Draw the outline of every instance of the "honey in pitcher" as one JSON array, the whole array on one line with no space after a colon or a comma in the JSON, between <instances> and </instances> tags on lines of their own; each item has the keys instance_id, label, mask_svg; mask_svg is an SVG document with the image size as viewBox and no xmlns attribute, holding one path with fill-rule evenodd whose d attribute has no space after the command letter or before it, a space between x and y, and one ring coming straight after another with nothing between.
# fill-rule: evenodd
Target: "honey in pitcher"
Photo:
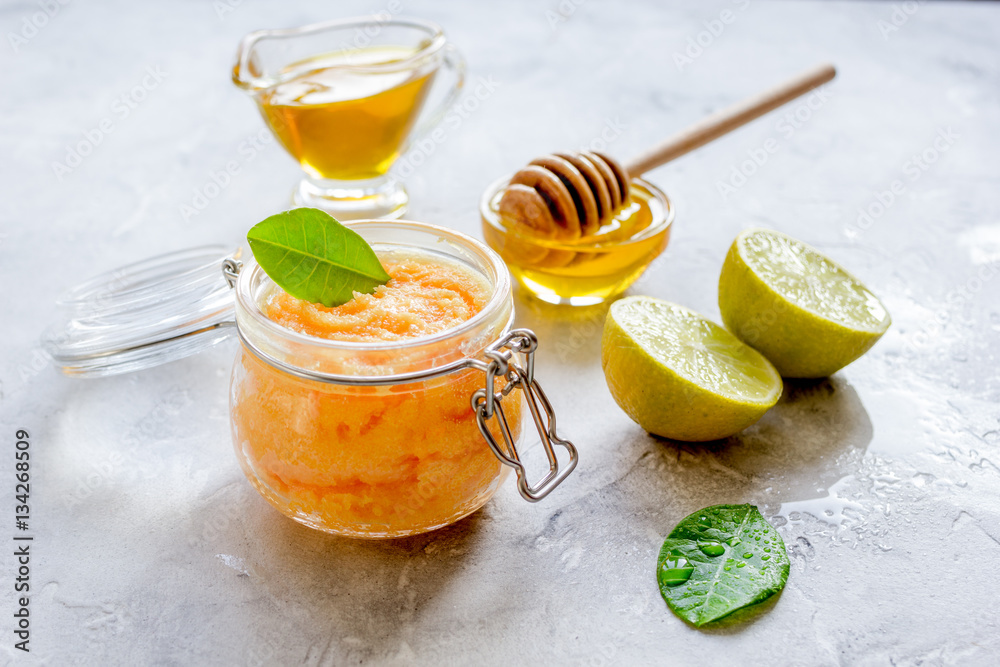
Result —
<instances>
[{"instance_id":1,"label":"honey in pitcher","mask_svg":"<svg viewBox=\"0 0 1000 667\"><path fill-rule=\"evenodd\" d=\"M425 62L408 66L404 62L416 53L416 49L400 47L373 47L325 54L294 63L283 70L283 82L262 93L257 100L263 116L284 147L310 175L316 178L347 181L375 178L385 174L403 149L426 98L436 70ZM363 66L377 66L366 72ZM395 63L402 65L399 69L391 67Z\"/></svg>"}]
</instances>

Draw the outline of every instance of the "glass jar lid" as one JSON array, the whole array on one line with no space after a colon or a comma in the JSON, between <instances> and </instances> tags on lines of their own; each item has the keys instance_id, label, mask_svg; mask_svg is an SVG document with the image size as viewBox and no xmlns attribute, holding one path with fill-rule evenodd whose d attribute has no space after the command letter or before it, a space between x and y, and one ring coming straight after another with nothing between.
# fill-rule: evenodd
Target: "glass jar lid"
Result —
<instances>
[{"instance_id":1,"label":"glass jar lid","mask_svg":"<svg viewBox=\"0 0 1000 667\"><path fill-rule=\"evenodd\" d=\"M233 277L238 269L239 252L221 245L207 245L157 256L102 274L74 287L57 302L61 317L43 336L43 347L57 366L69 375L98 377L145 369L194 354L226 339L234 332L234 298L223 266L231 264Z\"/></svg>"}]
</instances>

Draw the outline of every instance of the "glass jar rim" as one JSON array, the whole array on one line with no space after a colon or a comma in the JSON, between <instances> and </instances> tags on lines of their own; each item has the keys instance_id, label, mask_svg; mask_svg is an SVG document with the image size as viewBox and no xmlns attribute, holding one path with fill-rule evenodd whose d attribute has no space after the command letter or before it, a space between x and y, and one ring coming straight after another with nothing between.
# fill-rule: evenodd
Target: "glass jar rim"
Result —
<instances>
[{"instance_id":1,"label":"glass jar rim","mask_svg":"<svg viewBox=\"0 0 1000 667\"><path fill-rule=\"evenodd\" d=\"M259 77L245 77L243 73L248 73L255 44L265 39L284 39L319 33L330 30L347 29L375 24L381 28L385 26L407 27L423 30L429 34L428 42L408 57L385 64L345 65L339 66L355 71L373 73L408 70L421 61L439 52L445 45L447 40L442 27L434 22L418 18L398 16L385 18L378 14L369 15L324 21L291 28L267 29L254 31L246 35L239 44L232 80L238 86L245 89L269 88L281 82L280 78L269 82L264 86L259 84Z\"/></svg>"},{"instance_id":2,"label":"glass jar rim","mask_svg":"<svg viewBox=\"0 0 1000 667\"><path fill-rule=\"evenodd\" d=\"M456 326L431 335L390 341L370 342L343 341L317 337L292 330L268 318L261 309L251 290L254 279L264 271L252 258L240 271L234 290L239 310L245 312L252 318L254 325L277 337L320 349L350 352L370 352L399 351L437 344L472 331L501 312L511 293L510 277L506 266L498 254L483 243L459 232L432 224L406 220L356 220L342 223L360 233L364 228L378 226L401 227L436 235L443 241L449 242L480 255L493 274L485 276L491 282L492 292L490 299L479 312ZM237 329L242 330L237 317ZM264 278L270 280L265 273Z\"/></svg>"},{"instance_id":3,"label":"glass jar rim","mask_svg":"<svg viewBox=\"0 0 1000 667\"><path fill-rule=\"evenodd\" d=\"M618 247L641 242L662 232L672 226L675 216L675 209L672 201L665 192L654 184L642 178L636 177L630 179L651 193L653 199L663 210L662 217L654 212L654 219L652 223L637 234L626 239L599 243L570 243L531 238L531 242L552 250L563 250L578 251L584 248ZM495 196L511 181L512 173L493 181L484 191L480 201L480 215L483 221L499 232L505 234L512 233L510 228L503 224L498 214L490 205Z\"/></svg>"}]
</instances>

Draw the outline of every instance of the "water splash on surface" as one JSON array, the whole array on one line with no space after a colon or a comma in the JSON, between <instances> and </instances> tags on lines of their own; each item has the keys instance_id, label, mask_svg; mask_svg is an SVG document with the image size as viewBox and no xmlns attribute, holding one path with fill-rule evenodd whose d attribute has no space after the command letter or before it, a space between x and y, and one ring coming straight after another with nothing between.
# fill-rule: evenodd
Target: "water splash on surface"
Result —
<instances>
[{"instance_id":1,"label":"water splash on surface","mask_svg":"<svg viewBox=\"0 0 1000 667\"><path fill-rule=\"evenodd\" d=\"M780 509L775 515L785 518L789 523L796 523L801 522L801 515L806 514L826 523L836 526L842 525L848 517L844 514L845 510L852 510L856 512L864 512L863 504L837 494L841 492L846 492L847 485L854 480L854 475L848 475L830 486L826 496L822 497L782 503Z\"/></svg>"},{"instance_id":2,"label":"water splash on surface","mask_svg":"<svg viewBox=\"0 0 1000 667\"><path fill-rule=\"evenodd\" d=\"M244 559L240 557L226 554L216 554L216 556L222 563L238 572L240 576L250 576Z\"/></svg>"},{"instance_id":3,"label":"water splash on surface","mask_svg":"<svg viewBox=\"0 0 1000 667\"><path fill-rule=\"evenodd\" d=\"M957 242L959 246L967 248L970 258L974 264L979 265L1000 262L1000 225L980 225L965 231L958 235Z\"/></svg>"}]
</instances>

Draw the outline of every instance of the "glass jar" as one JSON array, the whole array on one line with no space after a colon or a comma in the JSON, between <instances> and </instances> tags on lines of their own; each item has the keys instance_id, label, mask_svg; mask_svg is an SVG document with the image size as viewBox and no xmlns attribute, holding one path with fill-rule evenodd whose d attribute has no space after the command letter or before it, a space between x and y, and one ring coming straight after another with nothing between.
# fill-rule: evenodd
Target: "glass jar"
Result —
<instances>
[{"instance_id":1,"label":"glass jar","mask_svg":"<svg viewBox=\"0 0 1000 667\"><path fill-rule=\"evenodd\" d=\"M334 534L364 538L400 537L430 531L461 519L486 504L513 467L521 495L530 502L543 498L572 471L578 459L574 445L558 437L551 405L534 376L533 357L538 341L530 331L512 328L514 314L509 273L498 255L479 242L451 230L416 222L359 221L349 224L378 252L403 251L459 264L481 275L490 287L490 299L477 314L453 328L431 336L389 342L361 343L325 339L293 331L269 319L263 309L267 295L278 288L252 259L244 266L233 256L220 261L216 248L167 256L121 269L89 282L72 293L72 319L47 337L47 350L64 371L81 377L136 370L184 355L220 340L222 331L236 331L241 342L230 380L230 423L237 460L251 483L276 508L299 523ZM530 414L549 462L549 473L531 485L516 447L526 414ZM224 308L219 283L232 287L236 305ZM563 447L568 455L559 460L555 447ZM156 322L142 320L150 312L156 313Z\"/></svg>"},{"instance_id":2,"label":"glass jar","mask_svg":"<svg viewBox=\"0 0 1000 667\"><path fill-rule=\"evenodd\" d=\"M425 374L465 358L481 356L485 349L510 331L513 312L510 280L504 267L491 255L453 233L410 223L402 234L397 223L352 224L377 252L415 249L461 262L487 279L493 295L481 311L461 325L433 336L378 343L343 342L305 335L279 325L268 318L260 307L275 286L255 262L244 267L236 286L236 318L244 344L234 366L230 391L231 424L237 457L251 483L275 507L297 521L325 531L357 537L397 537L428 531L451 523L478 509L494 494L503 478L504 467L484 444L469 399L482 384L482 373L472 367L434 378L387 384L339 384L304 378L273 365L273 359L296 369L360 379ZM506 415L515 442L521 430L522 405L510 401ZM267 362L251 350L265 351ZM502 437L492 424L494 438Z\"/></svg>"}]
</instances>

